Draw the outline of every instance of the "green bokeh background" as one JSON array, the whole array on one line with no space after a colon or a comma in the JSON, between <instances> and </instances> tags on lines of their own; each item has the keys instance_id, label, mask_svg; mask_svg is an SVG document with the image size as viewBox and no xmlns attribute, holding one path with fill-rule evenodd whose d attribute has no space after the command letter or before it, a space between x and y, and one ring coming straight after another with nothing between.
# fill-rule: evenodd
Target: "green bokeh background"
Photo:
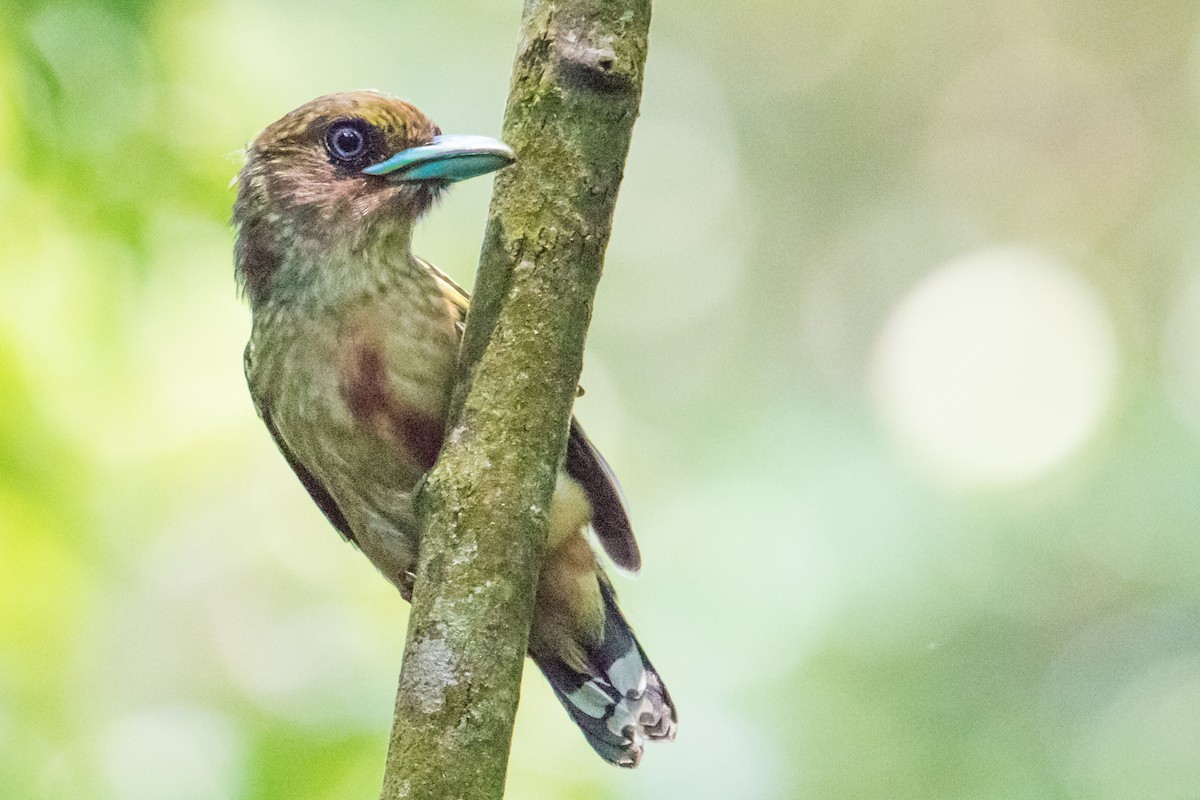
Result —
<instances>
[{"instance_id":1,"label":"green bokeh background","mask_svg":"<svg viewBox=\"0 0 1200 800\"><path fill-rule=\"evenodd\" d=\"M579 413L625 482L646 559L642 579L617 583L623 602L682 709L678 742L650 748L637 772L615 771L594 758L533 669L527 675L510 769L509 798L1196 798L1200 782L1200 6L1182 0L979 3L662 0L656 10L645 93L591 335ZM187 2L9 3L0 30L0 798L117 800L309 800L377 796L407 607L323 521L255 419L240 371L249 313L234 293L228 220L240 148L264 125L318 93L371 86L412 98L448 131L498 135L520 12L518 2ZM470 283L490 186L485 178L462 186L418 229L417 252Z\"/></svg>"}]
</instances>

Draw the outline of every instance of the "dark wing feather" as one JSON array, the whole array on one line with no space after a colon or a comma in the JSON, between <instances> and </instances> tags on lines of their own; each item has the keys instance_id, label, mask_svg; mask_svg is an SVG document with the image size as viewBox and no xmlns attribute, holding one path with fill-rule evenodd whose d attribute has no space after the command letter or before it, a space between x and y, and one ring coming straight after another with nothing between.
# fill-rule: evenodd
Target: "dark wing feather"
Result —
<instances>
[{"instance_id":1,"label":"dark wing feather","mask_svg":"<svg viewBox=\"0 0 1200 800\"><path fill-rule=\"evenodd\" d=\"M637 572L641 566L640 552L631 528L627 506L615 476L605 460L592 444L577 421L572 418L564 467L567 473L580 484L592 505L593 513L592 525L603 548L616 565L631 572ZM423 259L418 259L434 277L445 296L459 312L459 333L463 330L469 305L469 295L451 278ZM577 394L584 394L581 387Z\"/></svg>"},{"instance_id":2,"label":"dark wing feather","mask_svg":"<svg viewBox=\"0 0 1200 800\"><path fill-rule=\"evenodd\" d=\"M592 525L603 548L617 566L634 573L640 570L641 564L640 552L631 527L627 505L616 478L608 464L587 437L577 420L572 418L564 466L566 472L580 484L592 505L593 514Z\"/></svg>"}]
</instances>

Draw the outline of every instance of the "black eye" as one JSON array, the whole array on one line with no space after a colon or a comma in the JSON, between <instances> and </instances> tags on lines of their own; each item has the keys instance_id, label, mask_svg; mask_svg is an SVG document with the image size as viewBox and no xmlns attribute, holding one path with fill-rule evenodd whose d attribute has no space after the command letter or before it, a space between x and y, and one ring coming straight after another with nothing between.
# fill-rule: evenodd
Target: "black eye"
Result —
<instances>
[{"instance_id":1,"label":"black eye","mask_svg":"<svg viewBox=\"0 0 1200 800\"><path fill-rule=\"evenodd\" d=\"M351 126L345 125L333 130L330 136L330 148L337 157L348 160L352 160L361 154L365 147L365 139L361 132Z\"/></svg>"},{"instance_id":2,"label":"black eye","mask_svg":"<svg viewBox=\"0 0 1200 800\"><path fill-rule=\"evenodd\" d=\"M348 166L356 166L367 161L365 157L372 143L372 134L376 132L370 124L360 119L351 118L333 122L328 129L325 136L325 145L331 161Z\"/></svg>"},{"instance_id":3,"label":"black eye","mask_svg":"<svg viewBox=\"0 0 1200 800\"><path fill-rule=\"evenodd\" d=\"M345 161L353 161L360 156L367 147L367 139L359 129L345 121L342 124L329 128L329 136L326 140L329 144L330 155Z\"/></svg>"}]
</instances>

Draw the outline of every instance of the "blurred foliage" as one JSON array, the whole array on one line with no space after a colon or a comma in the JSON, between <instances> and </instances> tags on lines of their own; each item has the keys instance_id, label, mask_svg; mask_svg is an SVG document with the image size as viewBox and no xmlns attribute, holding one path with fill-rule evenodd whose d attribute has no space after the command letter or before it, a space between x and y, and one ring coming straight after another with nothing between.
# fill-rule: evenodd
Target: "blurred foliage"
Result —
<instances>
[{"instance_id":1,"label":"blurred foliage","mask_svg":"<svg viewBox=\"0 0 1200 800\"><path fill-rule=\"evenodd\" d=\"M514 744L509 795L515 798L1191 798L1200 784L1200 410L1200 8L1182 0L996 4L699 0L658 5L644 100L596 313L579 412L623 478L647 560L642 581L619 583L626 606L683 711L678 742L652 749L636 773L612 771L594 757L531 669ZM0 796L153 800L371 797L377 791L405 622L404 604L324 522L254 419L239 368L249 316L233 290L228 219L239 149L262 125L323 92L373 86L414 99L449 131L498 133L520 4L455 0L439 3L13 2L0 29L0 664ZM465 184L420 227L417 250L466 282L472 275L489 185Z\"/></svg>"}]
</instances>

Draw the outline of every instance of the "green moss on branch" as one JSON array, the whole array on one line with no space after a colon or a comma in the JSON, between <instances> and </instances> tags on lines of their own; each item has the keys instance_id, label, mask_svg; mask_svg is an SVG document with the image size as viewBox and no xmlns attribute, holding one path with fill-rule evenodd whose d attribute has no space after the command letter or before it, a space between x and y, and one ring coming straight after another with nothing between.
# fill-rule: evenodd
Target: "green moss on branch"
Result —
<instances>
[{"instance_id":1,"label":"green moss on branch","mask_svg":"<svg viewBox=\"0 0 1200 800\"><path fill-rule=\"evenodd\" d=\"M517 151L518 163L498 175L460 362L455 421L419 501L426 520L382 795L383 800L497 800L501 798L555 476L565 448L569 417L582 364L583 345L641 91L650 14L650 0L527 0L504 125L504 139Z\"/></svg>"}]
</instances>

